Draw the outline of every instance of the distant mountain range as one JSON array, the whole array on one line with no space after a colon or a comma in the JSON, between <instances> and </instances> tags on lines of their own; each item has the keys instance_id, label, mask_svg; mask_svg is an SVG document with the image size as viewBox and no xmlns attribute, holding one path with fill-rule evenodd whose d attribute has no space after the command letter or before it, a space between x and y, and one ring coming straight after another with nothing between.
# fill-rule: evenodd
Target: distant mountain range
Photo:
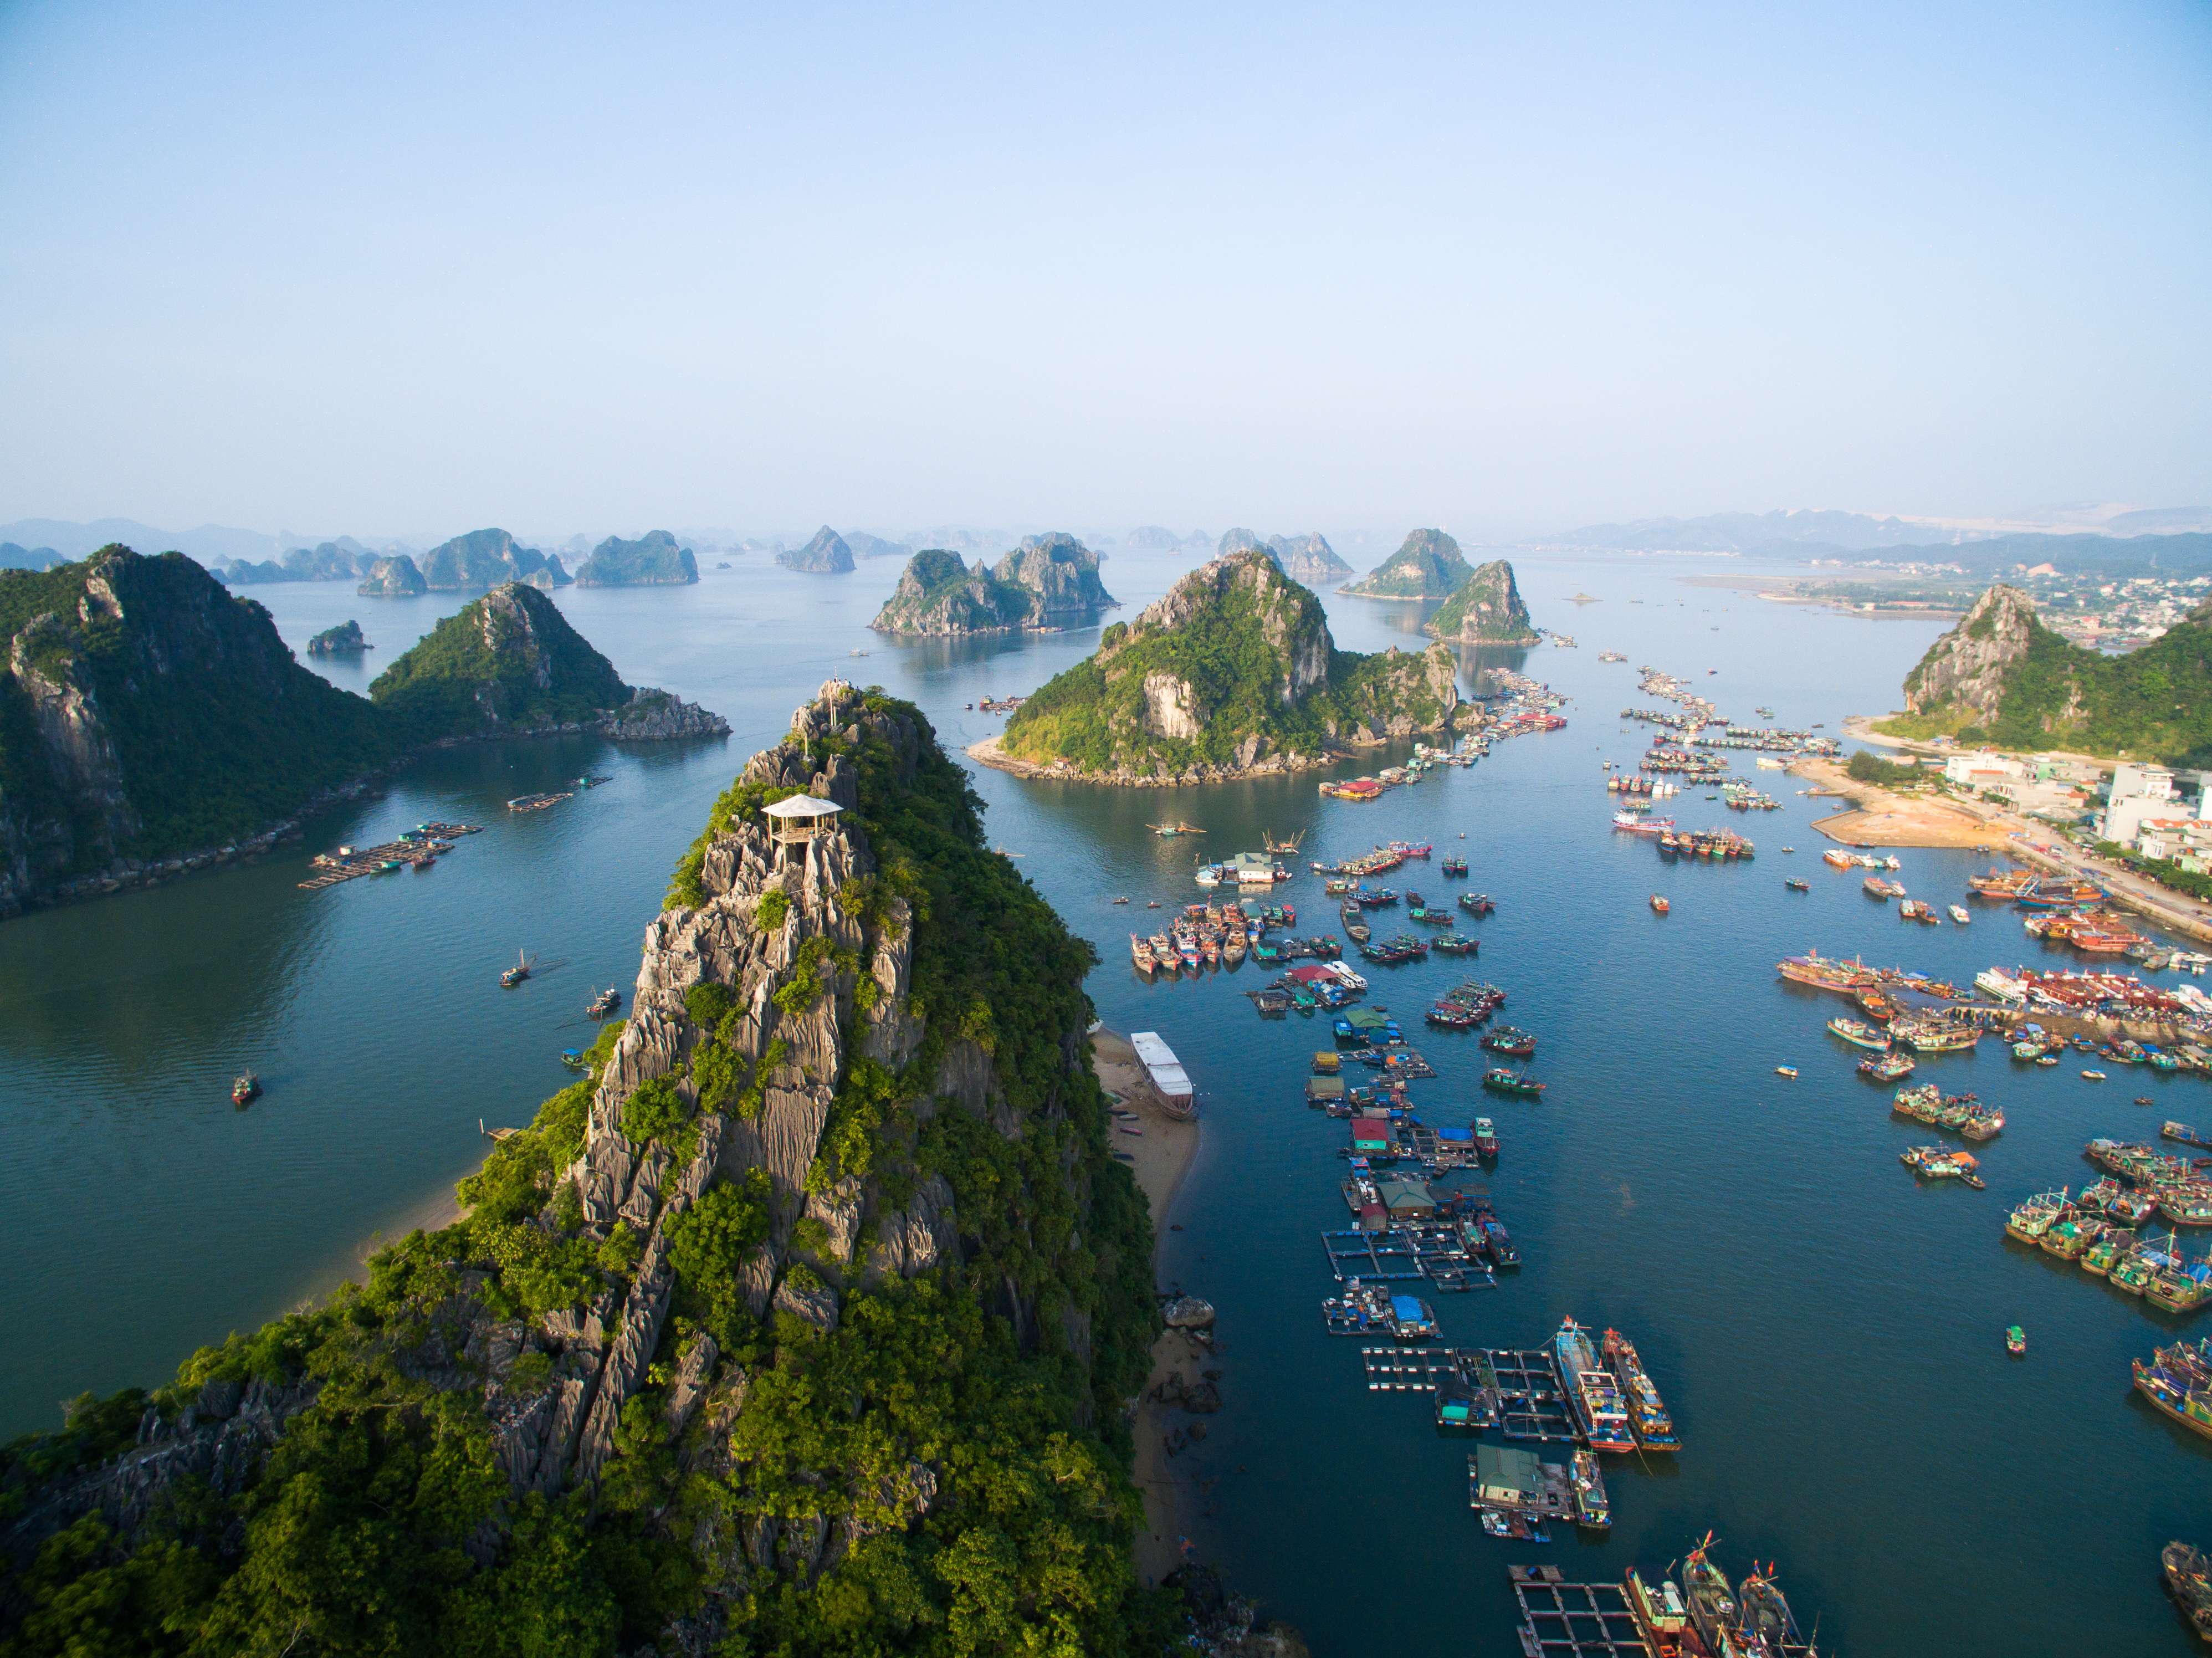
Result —
<instances>
[{"instance_id":1,"label":"distant mountain range","mask_svg":"<svg viewBox=\"0 0 2212 1658\"><path fill-rule=\"evenodd\" d=\"M2177 507L2126 511L2073 510L2028 515L2051 528L1948 527L1939 522L1834 510L1802 509L1758 513L1726 513L1689 518L1665 517L1589 525L1556 534L1529 537L1528 545L1596 550L1818 554L1898 550L1931 560L1961 555L1978 547L2042 545L2064 553L2085 544L2212 531L2212 508Z\"/></svg>"}]
</instances>

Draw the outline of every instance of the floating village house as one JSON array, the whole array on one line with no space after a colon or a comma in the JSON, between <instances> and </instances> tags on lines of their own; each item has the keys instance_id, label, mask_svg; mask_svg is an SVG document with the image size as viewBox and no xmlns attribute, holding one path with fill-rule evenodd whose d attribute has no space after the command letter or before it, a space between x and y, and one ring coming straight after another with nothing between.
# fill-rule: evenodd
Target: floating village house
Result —
<instances>
[{"instance_id":1,"label":"floating village house","mask_svg":"<svg viewBox=\"0 0 2212 1658\"><path fill-rule=\"evenodd\" d=\"M1384 1178L1377 1182L1377 1193L1391 1223L1396 1224L1431 1219L1436 1213L1436 1205L1428 1187L1418 1181L1401 1178Z\"/></svg>"},{"instance_id":2,"label":"floating village house","mask_svg":"<svg viewBox=\"0 0 2212 1658\"><path fill-rule=\"evenodd\" d=\"M1352 1128L1352 1151L1360 1155L1389 1154L1395 1144L1392 1125L1387 1118L1361 1117L1354 1119Z\"/></svg>"},{"instance_id":3,"label":"floating village house","mask_svg":"<svg viewBox=\"0 0 2212 1658\"><path fill-rule=\"evenodd\" d=\"M1475 1448L1476 1496L1480 1504L1532 1512L1543 1505L1544 1489L1540 1461L1534 1452L1483 1443Z\"/></svg>"}]
</instances>

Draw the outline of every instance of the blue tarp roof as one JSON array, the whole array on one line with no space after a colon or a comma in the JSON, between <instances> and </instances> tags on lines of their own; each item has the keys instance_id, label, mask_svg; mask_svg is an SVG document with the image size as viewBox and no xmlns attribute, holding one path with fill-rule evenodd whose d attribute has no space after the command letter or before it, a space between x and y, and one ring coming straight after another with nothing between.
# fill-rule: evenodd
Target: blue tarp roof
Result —
<instances>
[{"instance_id":1,"label":"blue tarp roof","mask_svg":"<svg viewBox=\"0 0 2212 1658\"><path fill-rule=\"evenodd\" d=\"M1419 1321L1423 1316L1419 1302L1415 1297L1395 1296L1391 1299L1394 1314L1401 1321L1411 1322Z\"/></svg>"}]
</instances>

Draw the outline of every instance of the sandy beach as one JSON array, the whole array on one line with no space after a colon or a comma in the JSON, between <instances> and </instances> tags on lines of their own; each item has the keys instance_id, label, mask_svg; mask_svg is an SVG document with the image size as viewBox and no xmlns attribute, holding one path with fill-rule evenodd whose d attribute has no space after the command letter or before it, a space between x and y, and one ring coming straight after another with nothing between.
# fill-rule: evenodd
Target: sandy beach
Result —
<instances>
[{"instance_id":1,"label":"sandy beach","mask_svg":"<svg viewBox=\"0 0 2212 1658\"><path fill-rule=\"evenodd\" d=\"M1136 1541L1136 1567L1143 1582L1154 1585L1181 1564L1180 1540L1186 1535L1200 1499L1184 1471L1189 1466L1170 1455L1165 1442L1175 1430L1201 1419L1153 1396L1173 1376L1194 1390L1204 1382L1202 1371L1214 1365L1211 1347L1181 1331L1164 1332L1152 1347L1152 1364L1134 1423L1135 1478L1144 1499L1146 1525ZM1123 1109L1136 1112L1139 1135L1114 1132L1115 1149L1133 1157L1133 1171L1153 1218L1156 1236L1164 1236L1171 1223L1172 1206L1197 1150L1200 1125L1171 1117L1159 1106L1125 1036L1103 1029L1092 1036L1094 1062L1101 1083Z\"/></svg>"},{"instance_id":2,"label":"sandy beach","mask_svg":"<svg viewBox=\"0 0 2212 1658\"><path fill-rule=\"evenodd\" d=\"M1950 801L1893 793L1881 786L1851 779L1842 765L1815 756L1799 756L1788 769L1827 792L1846 798L1853 809L1815 822L1812 826L1832 840L1853 847L1972 847L2001 844L2008 833L2004 826Z\"/></svg>"}]
</instances>

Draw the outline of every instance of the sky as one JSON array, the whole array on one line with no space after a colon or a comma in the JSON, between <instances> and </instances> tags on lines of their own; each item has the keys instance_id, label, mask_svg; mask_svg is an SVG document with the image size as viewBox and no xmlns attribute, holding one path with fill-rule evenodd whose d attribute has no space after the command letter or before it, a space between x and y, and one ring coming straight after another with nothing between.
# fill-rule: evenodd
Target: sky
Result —
<instances>
[{"instance_id":1,"label":"sky","mask_svg":"<svg viewBox=\"0 0 2212 1658\"><path fill-rule=\"evenodd\" d=\"M1799 507L1973 516L2070 500L2179 507L2212 498L2212 5L2033 4L906 7L0 3L0 514L432 537L483 524L564 529L1165 522L1181 527L1443 525L1481 538L1638 516Z\"/></svg>"}]
</instances>

